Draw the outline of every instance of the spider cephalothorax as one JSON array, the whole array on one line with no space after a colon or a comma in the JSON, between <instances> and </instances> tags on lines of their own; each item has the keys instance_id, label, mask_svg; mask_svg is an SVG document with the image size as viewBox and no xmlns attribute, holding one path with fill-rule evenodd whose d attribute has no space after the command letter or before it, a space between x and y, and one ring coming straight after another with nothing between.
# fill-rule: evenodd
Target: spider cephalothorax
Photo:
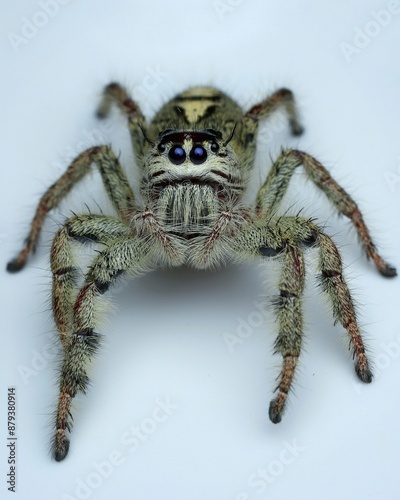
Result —
<instances>
[{"instance_id":1,"label":"spider cephalothorax","mask_svg":"<svg viewBox=\"0 0 400 500\"><path fill-rule=\"evenodd\" d=\"M396 270L385 262L377 252L357 205L315 158L299 150L285 150L278 157L257 194L254 205L244 205L242 197L253 167L257 130L260 121L282 107L287 114L292 134L302 133L292 92L286 89L279 90L246 112L225 94L211 87L195 87L177 96L161 108L148 127L139 107L119 84L113 83L106 87L97 116L104 118L114 102L126 116L138 165L141 169L141 202L137 201L116 156L108 146L92 147L79 155L59 180L49 188L40 201L25 245L20 253L8 266L10 273L21 269L34 248L45 217L89 170L93 164L98 167L108 194L117 212L117 217L91 213L72 216L57 233L51 250L51 268L53 275L52 308L64 351L60 380L60 393L55 424L54 457L59 461L67 455L72 424L71 403L78 391L85 392L88 384L88 366L98 347L96 303L121 274L137 275L158 266L179 266L185 264L201 269L218 265L222 262L274 258L281 264L279 295L274 301L278 322L278 333L274 350L283 357L282 369L278 379L277 394L270 404L269 417L276 424L281 420L302 346L302 296L305 279L304 251L311 245L319 250L319 279L331 302L334 317L347 331L354 356L356 373L363 382L371 382L372 376L349 290L343 276L341 257L334 243L311 219L279 214L279 207L295 168L303 167L309 179L323 191L339 212L352 221L368 257L372 259L383 276L396 276ZM73 251L74 243L91 242L99 247L99 251L89 267L82 286L77 285L78 266Z\"/></svg>"},{"instance_id":2,"label":"spider cephalothorax","mask_svg":"<svg viewBox=\"0 0 400 500\"><path fill-rule=\"evenodd\" d=\"M238 203L247 179L244 179L239 160L228 144L232 137L223 139L221 132L212 129L196 130L179 130L169 129L160 133L156 144L149 148L143 163L143 176L141 184L141 194L148 211L152 210L164 231L193 241L196 236L206 235L214 224L222 209ZM181 252L177 264L181 264L184 253ZM200 263L196 267L204 267Z\"/></svg>"}]
</instances>

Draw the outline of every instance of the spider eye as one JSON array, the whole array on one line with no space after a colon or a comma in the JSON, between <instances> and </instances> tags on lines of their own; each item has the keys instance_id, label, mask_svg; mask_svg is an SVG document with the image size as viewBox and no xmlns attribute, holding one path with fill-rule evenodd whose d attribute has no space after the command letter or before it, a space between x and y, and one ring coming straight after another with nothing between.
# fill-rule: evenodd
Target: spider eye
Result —
<instances>
[{"instance_id":1,"label":"spider eye","mask_svg":"<svg viewBox=\"0 0 400 500\"><path fill-rule=\"evenodd\" d=\"M166 149L166 145L164 143L160 143L157 148L159 153L163 153Z\"/></svg>"},{"instance_id":2,"label":"spider eye","mask_svg":"<svg viewBox=\"0 0 400 500\"><path fill-rule=\"evenodd\" d=\"M190 152L190 160L195 164L200 164L205 162L207 158L207 153L204 147L200 145L195 145Z\"/></svg>"},{"instance_id":3,"label":"spider eye","mask_svg":"<svg viewBox=\"0 0 400 500\"><path fill-rule=\"evenodd\" d=\"M210 148L213 153L217 153L219 151L219 147L218 143L214 142L212 142Z\"/></svg>"},{"instance_id":4,"label":"spider eye","mask_svg":"<svg viewBox=\"0 0 400 500\"><path fill-rule=\"evenodd\" d=\"M181 146L177 145L174 145L170 150L168 154L168 156L171 162L177 165L182 164L185 160L186 158L186 154L184 150Z\"/></svg>"}]
</instances>

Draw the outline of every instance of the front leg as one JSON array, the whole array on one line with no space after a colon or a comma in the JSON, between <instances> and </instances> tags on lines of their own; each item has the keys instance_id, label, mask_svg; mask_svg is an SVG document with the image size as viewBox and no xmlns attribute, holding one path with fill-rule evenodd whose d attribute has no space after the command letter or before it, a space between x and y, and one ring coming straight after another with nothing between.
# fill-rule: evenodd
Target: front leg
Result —
<instances>
[{"instance_id":1,"label":"front leg","mask_svg":"<svg viewBox=\"0 0 400 500\"><path fill-rule=\"evenodd\" d=\"M235 249L241 259L268 258L275 258L281 266L281 277L278 285L279 295L274 299L273 304L277 315L278 331L276 340L274 344L274 352L282 356L283 361L276 389L278 395L270 402L269 417L273 423L279 423L284 412L288 396L291 389L303 341L303 322L302 301L305 279L305 268L303 252L300 247L299 235L305 238L309 232L306 227L296 233L287 227L279 227L280 220L261 220L245 223L238 236Z\"/></svg>"},{"instance_id":2,"label":"front leg","mask_svg":"<svg viewBox=\"0 0 400 500\"><path fill-rule=\"evenodd\" d=\"M275 345L275 352L282 354L283 362L277 388L278 394L271 402L269 412L270 420L274 423L280 422L284 411L288 394L291 388L298 360L301 350L303 334L302 301L305 271L303 253L302 249L312 246L319 248L319 279L330 301L335 321L339 321L347 333L355 362L355 372L361 381L368 383L372 381L372 374L363 341L357 321L353 301L343 274L341 257L336 247L330 238L322 232L320 228L307 219L296 217L266 218L261 217L253 222L245 225L237 240L235 249L242 258L275 257L282 265L281 278L279 282L279 296L274 300L278 321L278 333Z\"/></svg>"},{"instance_id":3,"label":"front leg","mask_svg":"<svg viewBox=\"0 0 400 500\"><path fill-rule=\"evenodd\" d=\"M74 243L78 242L82 244L92 243L106 245L118 238L130 238L134 236L132 230L128 225L116 218L95 214L82 214L71 217L57 233L52 244L50 261L52 274L52 305L53 315L63 348L68 347L73 330L72 322L73 316L73 306L76 299L76 293L78 273L78 268L74 253Z\"/></svg>"},{"instance_id":4,"label":"front leg","mask_svg":"<svg viewBox=\"0 0 400 500\"><path fill-rule=\"evenodd\" d=\"M149 270L152 253L147 242L143 240L120 236L108 242L107 248L98 255L93 262L86 277L85 281L74 302L72 309L68 314L72 314L72 331L63 342L64 354L60 376L60 390L55 425L56 429L53 444L53 450L55 461L62 461L66 456L69 449L69 439L67 435L71 430L72 426L71 403L78 392L85 393L89 383L88 368L98 349L101 337L95 330L98 324L98 314L99 299L119 277L123 273L127 272L132 275L137 275ZM69 308L68 302L64 307Z\"/></svg>"},{"instance_id":5,"label":"front leg","mask_svg":"<svg viewBox=\"0 0 400 500\"><path fill-rule=\"evenodd\" d=\"M276 390L277 396L271 401L269 409L269 418L274 423L280 423L285 407L287 398L292 385L303 341L303 326L302 297L305 279L305 270L303 253L297 245L292 243L285 246L281 276L279 284L279 295L274 301L278 322L279 331L274 347L274 352L282 355L283 363Z\"/></svg>"}]
</instances>

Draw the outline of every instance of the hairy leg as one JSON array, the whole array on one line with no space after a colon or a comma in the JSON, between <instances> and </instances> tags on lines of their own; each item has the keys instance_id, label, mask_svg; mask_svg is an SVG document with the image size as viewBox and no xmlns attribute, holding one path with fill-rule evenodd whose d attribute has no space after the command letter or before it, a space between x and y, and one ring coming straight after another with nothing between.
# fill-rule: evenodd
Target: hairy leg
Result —
<instances>
[{"instance_id":1,"label":"hairy leg","mask_svg":"<svg viewBox=\"0 0 400 500\"><path fill-rule=\"evenodd\" d=\"M327 294L331 304L335 321L340 323L347 332L355 361L355 372L361 380L368 383L372 381L372 376L357 319L353 300L343 274L342 260L338 249L330 237L323 233L319 227L311 221L300 217L283 217L277 220L277 226L285 234L290 233L297 241L301 245L305 247L316 247L319 251L319 268L321 272L319 278L323 289Z\"/></svg>"},{"instance_id":2,"label":"hairy leg","mask_svg":"<svg viewBox=\"0 0 400 500\"><path fill-rule=\"evenodd\" d=\"M7 268L8 272L16 272L23 268L29 255L35 248L44 221L49 211L58 206L61 201L71 190L90 170L93 163L98 167L107 192L116 209L122 218L127 217L127 212L131 212L134 207L135 201L133 193L129 185L125 174L120 165L116 156L108 146L97 146L89 149L80 154L72 163L67 170L47 191L42 197L39 203L34 217L31 224L31 228L23 248L17 256L17 257L8 263Z\"/></svg>"},{"instance_id":3,"label":"hairy leg","mask_svg":"<svg viewBox=\"0 0 400 500\"><path fill-rule=\"evenodd\" d=\"M142 131L146 131L145 119L139 106L129 95L124 87L117 83L113 82L106 86L104 90L102 99L96 113L98 118L102 119L108 116L112 104L116 104L119 109L127 118L133 146L134 152L137 160L143 155L144 135Z\"/></svg>"},{"instance_id":4,"label":"hairy leg","mask_svg":"<svg viewBox=\"0 0 400 500\"><path fill-rule=\"evenodd\" d=\"M330 238L322 232L320 228L311 221L300 217L269 217L265 214L245 226L234 247L240 257L250 258L259 256L270 257L278 257L279 262L283 260L282 275L279 284L280 294L275 303L277 310L279 329L274 351L281 353L283 357L283 365L277 389L279 393L271 403L269 413L271 421L275 423L280 422L285 406L286 399L292 383L302 342L302 323L301 300L304 284L304 262L301 247L316 247L319 251L319 259L320 279L323 289L327 294L331 304L335 320L339 322L347 332L355 360L355 371L360 380L367 383L371 382L372 375L361 334L357 321L353 300L343 275L341 258L338 250Z\"/></svg>"},{"instance_id":5,"label":"hairy leg","mask_svg":"<svg viewBox=\"0 0 400 500\"><path fill-rule=\"evenodd\" d=\"M73 330L73 306L76 299L76 291L78 272L74 256L74 242L106 244L118 238L128 238L134 236L129 226L118 219L112 217L94 214L75 215L69 219L58 232L53 241L51 252L51 270L53 275L52 296L52 304L53 314L63 347L67 349Z\"/></svg>"},{"instance_id":6,"label":"hairy leg","mask_svg":"<svg viewBox=\"0 0 400 500\"><path fill-rule=\"evenodd\" d=\"M331 302L335 321L340 322L347 332L355 361L355 370L357 375L363 382L370 383L373 376L369 364L359 327L357 323L356 315L353 301L349 290L343 275L341 258L338 250L334 243L327 235L320 233L318 236L317 241L320 251L319 267L321 271L320 278L323 290L328 294Z\"/></svg>"},{"instance_id":7,"label":"hairy leg","mask_svg":"<svg viewBox=\"0 0 400 500\"><path fill-rule=\"evenodd\" d=\"M62 364L60 378L60 389L55 426L56 427L53 445L54 458L58 461L64 460L69 449L69 439L66 434L71 431L72 426L71 403L77 392L85 392L89 383L88 368L92 358L99 346L100 336L95 330L98 320L97 315L98 303L100 298L122 273L139 274L148 270L151 257L151 250L146 240L134 240L125 236L120 236L108 242L106 249L99 253L90 267L84 283L71 308L67 290L61 291L60 304L69 310L68 315L73 314L70 322L72 329L64 343L64 358ZM61 245L55 251L60 255L54 256L54 260L63 266L72 267L69 257L62 259L63 249Z\"/></svg>"},{"instance_id":8,"label":"hairy leg","mask_svg":"<svg viewBox=\"0 0 400 500\"><path fill-rule=\"evenodd\" d=\"M258 122L263 119L267 119L272 114L280 108L283 108L287 115L289 120L289 124L293 135L299 135L303 132L303 128L299 120L297 108L293 92L288 89L283 88L278 90L261 102L255 105L248 111L244 114L244 119L250 119Z\"/></svg>"},{"instance_id":9,"label":"hairy leg","mask_svg":"<svg viewBox=\"0 0 400 500\"><path fill-rule=\"evenodd\" d=\"M269 409L269 418L274 423L280 423L285 408L286 400L292 384L299 356L301 351L303 332L303 321L301 304L305 278L304 258L302 252L299 247L292 244L286 245L281 278L279 284L280 294L274 302L277 313L279 332L275 344L275 353L280 353L283 358L283 365L281 371L277 388L277 396L271 401Z\"/></svg>"},{"instance_id":10,"label":"hairy leg","mask_svg":"<svg viewBox=\"0 0 400 500\"><path fill-rule=\"evenodd\" d=\"M357 205L347 192L336 182L322 164L306 153L296 150L288 150L283 152L274 163L265 182L258 192L256 202L256 209L258 213L275 213L286 191L291 178L296 168L302 165L308 177L322 190L333 205L337 208L338 212L349 218L355 227L368 258L373 260L379 272L386 277L392 277L397 275L396 269L385 261L378 253L359 209Z\"/></svg>"}]
</instances>

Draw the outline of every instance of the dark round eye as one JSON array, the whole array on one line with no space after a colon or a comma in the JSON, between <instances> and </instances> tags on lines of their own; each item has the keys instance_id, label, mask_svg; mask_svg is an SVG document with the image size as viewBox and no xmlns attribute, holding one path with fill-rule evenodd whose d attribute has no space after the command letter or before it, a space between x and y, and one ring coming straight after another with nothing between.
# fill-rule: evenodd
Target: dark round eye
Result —
<instances>
[{"instance_id":1,"label":"dark round eye","mask_svg":"<svg viewBox=\"0 0 400 500\"><path fill-rule=\"evenodd\" d=\"M207 157L207 153L204 147L200 145L195 145L192 149L190 153L190 160L195 164L200 164L206 161Z\"/></svg>"},{"instance_id":2,"label":"dark round eye","mask_svg":"<svg viewBox=\"0 0 400 500\"><path fill-rule=\"evenodd\" d=\"M214 142L212 142L210 148L213 153L217 153L219 151L219 147L218 143Z\"/></svg>"},{"instance_id":3,"label":"dark round eye","mask_svg":"<svg viewBox=\"0 0 400 500\"><path fill-rule=\"evenodd\" d=\"M177 165L181 164L185 161L186 157L186 154L184 150L181 146L177 145L173 146L172 146L168 154L168 156L171 162Z\"/></svg>"},{"instance_id":4,"label":"dark round eye","mask_svg":"<svg viewBox=\"0 0 400 500\"><path fill-rule=\"evenodd\" d=\"M160 143L157 148L159 153L161 153L165 152L166 148L166 145L164 143Z\"/></svg>"}]
</instances>

